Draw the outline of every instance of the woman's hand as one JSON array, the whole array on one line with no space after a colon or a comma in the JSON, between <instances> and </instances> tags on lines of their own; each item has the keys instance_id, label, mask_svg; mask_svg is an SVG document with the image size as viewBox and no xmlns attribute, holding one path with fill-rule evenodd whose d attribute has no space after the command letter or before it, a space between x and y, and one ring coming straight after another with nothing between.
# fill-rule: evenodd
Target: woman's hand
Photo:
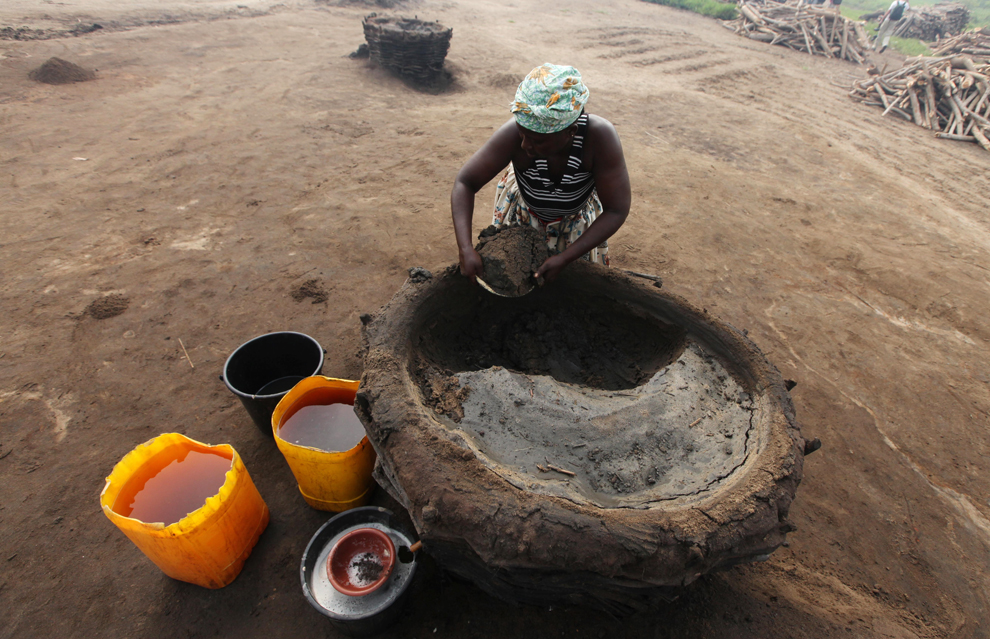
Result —
<instances>
[{"instance_id":1,"label":"woman's hand","mask_svg":"<svg viewBox=\"0 0 990 639\"><path fill-rule=\"evenodd\" d=\"M470 246L466 251L459 251L459 256L460 270L461 274L469 278L473 285L476 283L476 277L483 274L483 262L479 253Z\"/></svg>"},{"instance_id":2,"label":"woman's hand","mask_svg":"<svg viewBox=\"0 0 990 639\"><path fill-rule=\"evenodd\" d=\"M550 257L540 266L534 275L541 285L545 282L552 282L556 279L560 271L570 262L559 253Z\"/></svg>"}]
</instances>

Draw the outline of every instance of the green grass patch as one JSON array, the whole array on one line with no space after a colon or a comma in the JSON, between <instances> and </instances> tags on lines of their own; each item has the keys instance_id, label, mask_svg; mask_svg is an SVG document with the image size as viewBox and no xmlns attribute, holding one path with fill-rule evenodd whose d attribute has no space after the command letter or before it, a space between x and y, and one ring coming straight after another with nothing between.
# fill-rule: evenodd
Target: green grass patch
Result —
<instances>
[{"instance_id":1,"label":"green grass patch","mask_svg":"<svg viewBox=\"0 0 990 639\"><path fill-rule=\"evenodd\" d=\"M906 56L917 56L921 55L928 56L932 55L931 49L922 41L918 39L895 37L890 38L889 48L897 51ZM875 37L877 33L878 23L874 22L869 22L866 26L867 33L871 38Z\"/></svg>"},{"instance_id":2,"label":"green grass patch","mask_svg":"<svg viewBox=\"0 0 990 639\"><path fill-rule=\"evenodd\" d=\"M728 20L735 19L738 15L735 5L719 2L715 0L647 0L645 1L687 10L703 15L723 20Z\"/></svg>"},{"instance_id":3,"label":"green grass patch","mask_svg":"<svg viewBox=\"0 0 990 639\"><path fill-rule=\"evenodd\" d=\"M861 8L855 8L849 7L845 2L839 8L842 16L848 19L855 20L861 20L863 15L875 12L871 10L865 10ZM876 26L874 22L872 26Z\"/></svg>"},{"instance_id":4,"label":"green grass patch","mask_svg":"<svg viewBox=\"0 0 990 639\"><path fill-rule=\"evenodd\" d=\"M923 42L917 39L912 39L897 37L892 37L889 46L906 56L917 56L921 55L930 56L932 52Z\"/></svg>"}]
</instances>

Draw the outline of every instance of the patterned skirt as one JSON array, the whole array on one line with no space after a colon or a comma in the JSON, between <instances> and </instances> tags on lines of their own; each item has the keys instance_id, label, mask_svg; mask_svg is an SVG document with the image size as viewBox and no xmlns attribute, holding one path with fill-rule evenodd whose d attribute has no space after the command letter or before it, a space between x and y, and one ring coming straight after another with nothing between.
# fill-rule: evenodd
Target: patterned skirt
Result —
<instances>
[{"instance_id":1,"label":"patterned skirt","mask_svg":"<svg viewBox=\"0 0 990 639\"><path fill-rule=\"evenodd\" d=\"M596 190L591 195L579 211L567 217L548 223L541 220L531 211L524 201L519 189L511 162L507 171L496 186L496 194L492 224L496 226L531 226L545 233L547 244L551 254L558 254L562 252L588 229L603 210ZM606 241L583 256L583 258L609 267L608 246Z\"/></svg>"}]
</instances>

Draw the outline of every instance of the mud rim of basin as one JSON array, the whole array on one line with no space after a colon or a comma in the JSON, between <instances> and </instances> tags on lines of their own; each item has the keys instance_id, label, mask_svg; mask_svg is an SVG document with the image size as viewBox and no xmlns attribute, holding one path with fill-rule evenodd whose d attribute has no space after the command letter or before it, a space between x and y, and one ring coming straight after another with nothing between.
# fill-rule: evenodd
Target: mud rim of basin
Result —
<instances>
[{"instance_id":1,"label":"mud rim of basin","mask_svg":"<svg viewBox=\"0 0 990 639\"><path fill-rule=\"evenodd\" d=\"M254 423L267 436L272 437L271 418L276 406L291 388L292 378L298 381L322 372L325 350L315 339L302 333L285 331L265 334L254 338L239 346L227 359L221 377L228 389L238 397ZM273 393L256 394L265 386L277 380L285 380L289 386Z\"/></svg>"},{"instance_id":2,"label":"mud rim of basin","mask_svg":"<svg viewBox=\"0 0 990 639\"><path fill-rule=\"evenodd\" d=\"M430 394L420 374L428 350L448 349L457 337L448 329L459 316L472 329L482 314L492 315L521 302L492 297L460 276L455 267L422 282L407 281L387 305L365 325L366 361L355 407L379 456L374 473L378 483L406 508L431 555L446 568L505 601L543 605L557 603L589 605L624 615L677 595L680 588L708 572L768 557L794 528L786 517L802 475L804 444L789 394L778 371L742 332L646 281L579 260L563 271L557 281L524 297L522 303L557 308L577 300L581 308L604 308L611 316L626 315L652 322L711 361L719 363L751 402L742 461L708 491L620 507L604 506L568 490L568 483L582 478L508 466L485 452L495 433L473 438L428 401ZM436 362L449 380L451 372L485 368L483 364L457 365L448 360ZM531 401L528 391L516 405Z\"/></svg>"}]
</instances>

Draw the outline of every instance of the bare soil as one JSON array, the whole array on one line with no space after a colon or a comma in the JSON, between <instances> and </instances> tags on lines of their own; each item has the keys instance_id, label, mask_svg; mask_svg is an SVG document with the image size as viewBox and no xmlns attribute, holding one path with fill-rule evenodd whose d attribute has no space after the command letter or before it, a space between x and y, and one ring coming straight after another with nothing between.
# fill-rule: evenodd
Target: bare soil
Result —
<instances>
[{"instance_id":1,"label":"bare soil","mask_svg":"<svg viewBox=\"0 0 990 639\"><path fill-rule=\"evenodd\" d=\"M633 212L609 245L613 267L661 275L666 288L747 332L789 380L803 433L825 443L808 461L789 517L798 529L768 561L708 576L687 587L678 602L619 621L584 607L511 607L425 564L421 584L389 637L988 637L990 546L990 328L986 322L990 264L990 156L976 145L938 140L922 129L851 101L845 88L863 69L739 38L711 19L643 2L424 0L401 11L452 27L448 91L432 96L348 55L363 41L361 18L380 7L370 4L262 3L251 0L175 2L89 0L84 5L8 0L0 4L0 309L0 637L339 636L300 594L299 562L308 539L329 516L306 506L282 457L218 378L225 359L243 341L272 330L297 330L316 337L328 351L325 373L355 380L362 374L360 316L385 304L416 265L438 272L457 260L447 204L458 167L506 120L515 79L547 60L578 66L592 91L588 109L614 122L622 139L633 186ZM235 583L216 592L173 581L155 569L98 509L98 495L113 465L137 444L170 430L237 448L272 512L271 523ZM53 86L29 80L29 72L54 55L97 73L96 81ZM114 293L129 298L124 312L99 320L85 309ZM313 279L328 292L327 304L296 303L291 294ZM493 184L477 198L475 229L487 226ZM876 61L900 62L891 50Z\"/></svg>"}]
</instances>

